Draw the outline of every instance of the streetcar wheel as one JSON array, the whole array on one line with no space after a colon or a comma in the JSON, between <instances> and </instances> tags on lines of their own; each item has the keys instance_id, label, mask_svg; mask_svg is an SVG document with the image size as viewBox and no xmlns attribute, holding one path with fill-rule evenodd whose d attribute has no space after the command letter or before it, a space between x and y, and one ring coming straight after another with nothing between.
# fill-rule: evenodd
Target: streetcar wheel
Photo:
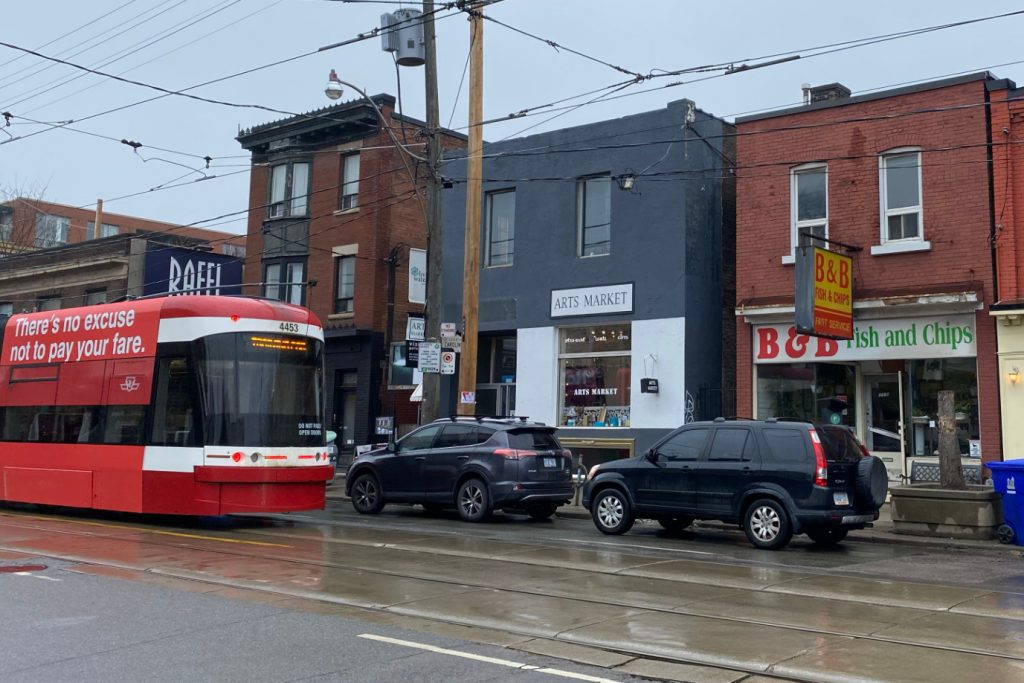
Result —
<instances>
[{"instance_id":1,"label":"streetcar wheel","mask_svg":"<svg viewBox=\"0 0 1024 683\"><path fill-rule=\"evenodd\" d=\"M490 497L487 485L481 480L474 477L464 482L459 488L457 495L457 506L460 517L466 522L480 522L486 520L491 514Z\"/></svg>"},{"instance_id":2,"label":"streetcar wheel","mask_svg":"<svg viewBox=\"0 0 1024 683\"><path fill-rule=\"evenodd\" d=\"M352 504L354 509L361 514L378 514L384 506L384 500L378 480L373 474L366 473L359 476L352 485Z\"/></svg>"}]
</instances>

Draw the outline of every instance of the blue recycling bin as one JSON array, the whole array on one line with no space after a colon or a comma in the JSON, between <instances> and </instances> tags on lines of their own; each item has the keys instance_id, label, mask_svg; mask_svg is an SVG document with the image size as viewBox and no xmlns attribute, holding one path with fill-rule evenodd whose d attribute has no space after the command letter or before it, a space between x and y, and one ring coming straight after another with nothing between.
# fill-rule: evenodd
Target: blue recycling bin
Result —
<instances>
[{"instance_id":1,"label":"blue recycling bin","mask_svg":"<svg viewBox=\"0 0 1024 683\"><path fill-rule=\"evenodd\" d=\"M1013 543L1024 546L1024 458L999 462L993 461L985 464L992 472L992 478L995 491L1001 494L1003 503L1004 523L998 530L999 540L1003 543Z\"/></svg>"}]
</instances>

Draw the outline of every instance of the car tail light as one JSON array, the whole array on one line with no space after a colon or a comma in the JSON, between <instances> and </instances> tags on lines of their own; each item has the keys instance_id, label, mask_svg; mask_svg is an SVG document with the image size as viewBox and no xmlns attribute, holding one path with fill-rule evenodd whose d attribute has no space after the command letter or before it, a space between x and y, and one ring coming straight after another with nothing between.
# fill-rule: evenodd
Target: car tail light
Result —
<instances>
[{"instance_id":1,"label":"car tail light","mask_svg":"<svg viewBox=\"0 0 1024 683\"><path fill-rule=\"evenodd\" d=\"M863 443L858 442L859 447L863 457L869 457L871 454Z\"/></svg>"},{"instance_id":2,"label":"car tail light","mask_svg":"<svg viewBox=\"0 0 1024 683\"><path fill-rule=\"evenodd\" d=\"M498 448L493 452L497 455L511 459L519 459L537 455L536 451L505 448Z\"/></svg>"},{"instance_id":3,"label":"car tail light","mask_svg":"<svg viewBox=\"0 0 1024 683\"><path fill-rule=\"evenodd\" d=\"M572 456L572 454L571 450L563 448L561 451L561 455L566 458L571 460Z\"/></svg>"},{"instance_id":4,"label":"car tail light","mask_svg":"<svg viewBox=\"0 0 1024 683\"><path fill-rule=\"evenodd\" d=\"M810 427L809 432L813 445L815 457L815 476L814 485L823 487L828 485L828 468L823 446L816 429Z\"/></svg>"}]
</instances>

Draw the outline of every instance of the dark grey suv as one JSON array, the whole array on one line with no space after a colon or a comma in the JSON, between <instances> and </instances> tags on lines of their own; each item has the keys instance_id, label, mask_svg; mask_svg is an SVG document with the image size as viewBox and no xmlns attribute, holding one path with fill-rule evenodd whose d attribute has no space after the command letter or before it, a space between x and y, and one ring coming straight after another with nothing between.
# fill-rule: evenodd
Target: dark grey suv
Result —
<instances>
[{"instance_id":1,"label":"dark grey suv","mask_svg":"<svg viewBox=\"0 0 1024 683\"><path fill-rule=\"evenodd\" d=\"M548 519L559 506L569 502L573 493L570 452L562 448L555 435L555 428L517 418L450 418L436 421L419 428L387 447L360 455L353 461L346 478L346 490L356 511L363 514L376 514L389 502L419 503L429 510L455 506L463 520L474 522L485 520L496 509L525 512L535 519Z\"/></svg>"},{"instance_id":2,"label":"dark grey suv","mask_svg":"<svg viewBox=\"0 0 1024 683\"><path fill-rule=\"evenodd\" d=\"M740 523L752 545L769 550L784 547L794 534L805 533L818 544L834 544L844 539L849 530L863 528L873 522L886 498L889 483L883 461L870 455L848 427L769 419L762 421L731 421L719 420L688 424L671 433L639 457L602 464L591 470L582 498L599 530L609 535L628 532L637 517L655 519L666 529L679 531L689 526L697 518Z\"/></svg>"}]
</instances>

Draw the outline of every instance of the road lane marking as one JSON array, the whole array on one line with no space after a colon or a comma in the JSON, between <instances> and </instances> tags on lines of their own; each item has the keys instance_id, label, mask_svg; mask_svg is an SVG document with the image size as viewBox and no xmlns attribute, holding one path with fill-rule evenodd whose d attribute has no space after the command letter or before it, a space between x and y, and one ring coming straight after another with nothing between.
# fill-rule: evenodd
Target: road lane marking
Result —
<instances>
[{"instance_id":1,"label":"road lane marking","mask_svg":"<svg viewBox=\"0 0 1024 683\"><path fill-rule=\"evenodd\" d=\"M546 667L540 667L504 659L444 648L428 644L398 639L372 634L359 634L358 637L400 646L432 652L515 669L545 674L593 683L618 683L613 679L609 679L568 671Z\"/></svg>"},{"instance_id":2,"label":"road lane marking","mask_svg":"<svg viewBox=\"0 0 1024 683\"><path fill-rule=\"evenodd\" d=\"M13 575L18 576L27 577L59 582L62 580L57 578L39 575L29 572L14 572Z\"/></svg>"},{"instance_id":3,"label":"road lane marking","mask_svg":"<svg viewBox=\"0 0 1024 683\"><path fill-rule=\"evenodd\" d=\"M161 530L142 527L136 527L99 522L67 519L66 518L4 513L2 516L7 516L18 519L31 519L43 521L54 521L63 523L133 531L141 533L149 533L170 536L215 541L220 542L267 547L294 548L290 545L268 542L226 538L216 537L199 534L194 534Z\"/></svg>"}]
</instances>

